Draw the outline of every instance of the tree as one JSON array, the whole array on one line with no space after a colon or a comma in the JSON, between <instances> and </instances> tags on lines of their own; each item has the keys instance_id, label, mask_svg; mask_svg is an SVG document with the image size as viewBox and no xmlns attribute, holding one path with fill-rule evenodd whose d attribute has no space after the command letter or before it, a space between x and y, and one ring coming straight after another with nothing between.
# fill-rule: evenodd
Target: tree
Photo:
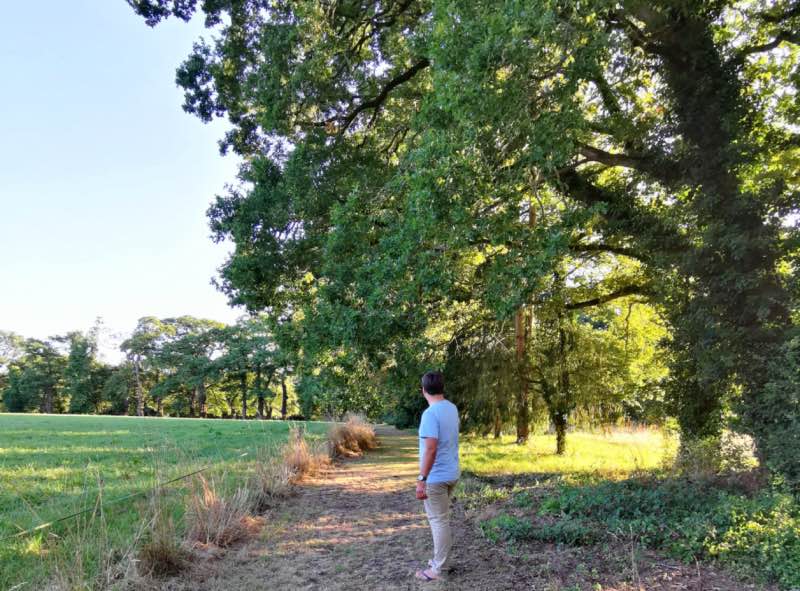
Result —
<instances>
[{"instance_id":1,"label":"tree","mask_svg":"<svg viewBox=\"0 0 800 591\"><path fill-rule=\"evenodd\" d=\"M240 185L216 200L209 213L217 239L231 239L237 248L221 272L221 285L233 302L278 313L303 310L304 354L340 370L360 365L368 382L410 378L396 364L413 356L406 346L421 345L416 364L442 358L447 344L469 319L452 319L451 306L488 309L497 321L528 325L524 312L548 296L548 280L569 256L605 253L615 261L589 301L564 298L565 305L598 305L645 292L663 309L670 328L671 397L685 435L693 437L717 431L726 399L734 402L744 428L755 436L763 460L776 445L772 438L800 421L795 399L787 396L781 413L759 405L769 381L770 360L779 357L787 338L792 304L783 265L792 231L780 223L797 206L798 112L796 103L799 11L795 2L603 1L578 3L556 0L501 2L474 0L341 3L240 1L234 4L185 0L128 0L151 25L171 15L186 19L201 7L217 33L214 44L200 42L177 73L186 94L185 109L205 120L227 115L232 127L220 144L246 157ZM632 259L642 265L635 282L620 284L615 268ZM528 371L516 345L521 377ZM528 407L521 389L518 410ZM533 207L543 210L532 225Z\"/></svg>"},{"instance_id":2,"label":"tree","mask_svg":"<svg viewBox=\"0 0 800 591\"><path fill-rule=\"evenodd\" d=\"M65 400L63 393L63 374L66 363L66 359L51 342L35 339L27 339L22 342L21 356L9 364L8 385L3 394L5 408L10 412L24 412L36 409L42 413L52 413L63 412Z\"/></svg>"},{"instance_id":3,"label":"tree","mask_svg":"<svg viewBox=\"0 0 800 591\"><path fill-rule=\"evenodd\" d=\"M96 369L98 365L95 358L97 346L95 337L91 334L87 335L79 332L70 332L62 339L69 344L69 351L65 371L65 394L69 399L69 413L84 413L97 412L101 401L101 393L102 383L98 384L96 377Z\"/></svg>"},{"instance_id":4,"label":"tree","mask_svg":"<svg viewBox=\"0 0 800 591\"><path fill-rule=\"evenodd\" d=\"M126 361L118 366L110 370L107 377L103 382L101 398L104 404L108 405L107 410L110 414L128 415L132 407L131 402L135 395L135 383L133 367L130 362Z\"/></svg>"},{"instance_id":5,"label":"tree","mask_svg":"<svg viewBox=\"0 0 800 591\"><path fill-rule=\"evenodd\" d=\"M217 374L218 368L213 358L221 352L219 333L225 325L215 321L187 316L163 320L163 325L167 327L170 338L164 341L154 358L155 366L162 368L172 368L168 383L172 389L184 387L190 391L189 415L203 417L207 416L207 404L206 389L209 383Z\"/></svg>"},{"instance_id":6,"label":"tree","mask_svg":"<svg viewBox=\"0 0 800 591\"><path fill-rule=\"evenodd\" d=\"M149 370L153 369L152 364L156 354L170 333L172 329L160 320L151 316L140 318L131 336L120 345L120 349L124 352L131 365L134 377L136 409L134 413L138 416L145 416L145 398L144 383L146 378L145 373Z\"/></svg>"},{"instance_id":7,"label":"tree","mask_svg":"<svg viewBox=\"0 0 800 591\"><path fill-rule=\"evenodd\" d=\"M249 376L253 374L253 387L256 393L257 401L256 416L264 419L267 415L265 409L265 395L277 371L276 360L277 348L271 336L268 324L264 317L242 317L236 324L222 328L219 337L223 347L223 354L215 361L219 370L232 375L238 380L240 390L241 410L243 420L248 415L247 406L249 390ZM271 415L271 404L268 413Z\"/></svg>"}]
</instances>

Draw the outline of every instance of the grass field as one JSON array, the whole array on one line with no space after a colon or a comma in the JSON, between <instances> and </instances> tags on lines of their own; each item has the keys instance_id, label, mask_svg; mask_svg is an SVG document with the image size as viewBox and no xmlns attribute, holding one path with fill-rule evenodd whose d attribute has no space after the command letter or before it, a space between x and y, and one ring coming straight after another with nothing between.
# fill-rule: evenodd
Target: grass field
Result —
<instances>
[{"instance_id":1,"label":"grass field","mask_svg":"<svg viewBox=\"0 0 800 591\"><path fill-rule=\"evenodd\" d=\"M461 447L461 458L462 470L479 475L520 474L561 474L567 476L595 476L611 479L623 478L637 472L657 469L673 457L677 448L677 440L656 429L619 429L606 433L570 432L567 437L567 452L560 456L555 454L555 435L540 434L531 436L526 445L518 446L513 436L505 436L499 439L465 437Z\"/></svg>"},{"instance_id":2,"label":"grass field","mask_svg":"<svg viewBox=\"0 0 800 591\"><path fill-rule=\"evenodd\" d=\"M163 482L208 466L214 466L203 475L210 475L224 488L242 483L250 471L256 455L286 442L290 423L275 421L237 421L155 418L0 414L0 589L37 589L50 575L54 565L75 559L62 551L63 544L54 544L58 539L79 537L97 543L95 548L87 548L79 566L89 577L99 569L100 552L109 548L123 548L134 536L148 507L147 495L135 496L118 504L113 501L135 493L151 491L156 482ZM12 535L77 511L95 507L99 498L103 500L103 514L96 511L20 538L8 539ZM169 485L170 509L178 520L183 509L181 496L189 485L188 479ZM330 426L325 423L306 423L309 437L322 436ZM114 527L101 527L103 520Z\"/></svg>"}]
</instances>

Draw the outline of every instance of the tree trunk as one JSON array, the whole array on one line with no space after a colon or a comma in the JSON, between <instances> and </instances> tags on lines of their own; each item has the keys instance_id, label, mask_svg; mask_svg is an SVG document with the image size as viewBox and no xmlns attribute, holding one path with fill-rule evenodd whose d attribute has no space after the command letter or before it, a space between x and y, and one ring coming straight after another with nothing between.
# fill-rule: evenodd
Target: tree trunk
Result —
<instances>
[{"instance_id":1,"label":"tree trunk","mask_svg":"<svg viewBox=\"0 0 800 591\"><path fill-rule=\"evenodd\" d=\"M197 404L199 411L200 416L204 418L207 416L207 411L206 390L204 381L201 381L197 387Z\"/></svg>"},{"instance_id":2,"label":"tree trunk","mask_svg":"<svg viewBox=\"0 0 800 591\"><path fill-rule=\"evenodd\" d=\"M496 409L495 412L493 429L494 433L493 434L495 439L499 439L501 437L502 427L502 422L500 414L499 409Z\"/></svg>"},{"instance_id":3,"label":"tree trunk","mask_svg":"<svg viewBox=\"0 0 800 591\"><path fill-rule=\"evenodd\" d=\"M518 379L516 403L517 411L516 424L517 444L524 444L529 438L529 399L527 365L527 324L526 319L527 315L524 308L520 308L517 313L515 319L516 347L516 358L518 369Z\"/></svg>"},{"instance_id":4,"label":"tree trunk","mask_svg":"<svg viewBox=\"0 0 800 591\"><path fill-rule=\"evenodd\" d=\"M556 433L556 454L561 455L565 454L566 448L567 414L557 413L552 416Z\"/></svg>"},{"instance_id":5,"label":"tree trunk","mask_svg":"<svg viewBox=\"0 0 800 591\"><path fill-rule=\"evenodd\" d=\"M156 415L162 417L163 415L163 395L159 395L155 400L156 406ZM158 384L160 377L160 372L156 370L155 379L155 383Z\"/></svg>"},{"instance_id":6,"label":"tree trunk","mask_svg":"<svg viewBox=\"0 0 800 591\"><path fill-rule=\"evenodd\" d=\"M264 419L264 394L262 388L262 370L260 365L257 365L256 368L255 383L255 387L257 395L257 415L258 419Z\"/></svg>"},{"instance_id":7,"label":"tree trunk","mask_svg":"<svg viewBox=\"0 0 800 591\"><path fill-rule=\"evenodd\" d=\"M516 427L518 444L526 443L529 437L530 421L529 394L529 378L528 343L532 317L532 312L523 305L516 313L515 320L516 362L517 360L519 383L517 387L517 423ZM532 200L528 200L528 227L532 230L536 225L536 214Z\"/></svg>"},{"instance_id":8,"label":"tree trunk","mask_svg":"<svg viewBox=\"0 0 800 591\"><path fill-rule=\"evenodd\" d=\"M144 400L141 379L140 355L136 355L133 362L136 388L136 414L141 417L144 416Z\"/></svg>"},{"instance_id":9,"label":"tree trunk","mask_svg":"<svg viewBox=\"0 0 800 591\"><path fill-rule=\"evenodd\" d=\"M196 388L190 389L189 408L189 417L196 417L195 400L196 402Z\"/></svg>"},{"instance_id":10,"label":"tree trunk","mask_svg":"<svg viewBox=\"0 0 800 591\"><path fill-rule=\"evenodd\" d=\"M683 157L686 178L698 188L689 202L697 227L703 229L702 244L679 262L683 276L696 279L692 296L675 316L673 323L684 329L678 344L697 366L698 388L682 390L678 381L674 398L688 410L700 413L698 417L687 416L686 423L700 425L700 431L715 431L705 426L707 412L714 428L720 406L719 400L707 400L698 405L691 398L712 385L716 399L726 395L732 383L742 389L736 400L742 424L754 435L762 459L766 450L784 449L788 441L773 441L773 434L796 427L798 407L795 396L773 401L770 408L763 404L764 387L770 380L771 362L780 355L781 345L789 338L791 299L776 271L782 254L778 225L767 221L771 215L763 204L771 201L743 189L736 173L752 163L752 145L748 145L753 123L736 63L725 57L715 44L713 23L705 15L690 17L678 10L655 11L642 9L640 14L652 43L647 48L663 60L663 76L675 104L677 128L689 150ZM708 325L716 327L709 337ZM774 191L768 184L762 191Z\"/></svg>"},{"instance_id":11,"label":"tree trunk","mask_svg":"<svg viewBox=\"0 0 800 591\"><path fill-rule=\"evenodd\" d=\"M247 393L248 395L247 386L247 374L243 372L240 375L240 382L242 405L242 418L244 421L247 417Z\"/></svg>"},{"instance_id":12,"label":"tree trunk","mask_svg":"<svg viewBox=\"0 0 800 591\"><path fill-rule=\"evenodd\" d=\"M281 408L281 416L282 420L285 420L287 415L287 410L288 396L287 389L285 381L285 376L282 376L281 379L282 399Z\"/></svg>"},{"instance_id":13,"label":"tree trunk","mask_svg":"<svg viewBox=\"0 0 800 591\"><path fill-rule=\"evenodd\" d=\"M54 405L54 393L53 388L48 386L44 390L42 400L40 407L40 411L47 414L52 414Z\"/></svg>"},{"instance_id":14,"label":"tree trunk","mask_svg":"<svg viewBox=\"0 0 800 591\"><path fill-rule=\"evenodd\" d=\"M563 405L554 416L557 442L556 452L559 456L564 453L566 449L566 434L570 411L575 407L572 401L572 393L570 389L570 377L568 359L569 349L568 336L563 324L564 322L562 314L559 314L558 320L559 328L559 394L559 398L563 403Z\"/></svg>"}]
</instances>

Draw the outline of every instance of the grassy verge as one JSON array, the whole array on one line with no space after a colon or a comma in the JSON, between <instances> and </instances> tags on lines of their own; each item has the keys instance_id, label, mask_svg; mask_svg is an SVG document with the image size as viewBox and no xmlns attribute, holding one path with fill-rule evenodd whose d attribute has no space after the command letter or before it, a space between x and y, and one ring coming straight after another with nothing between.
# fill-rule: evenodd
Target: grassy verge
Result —
<instances>
[{"instance_id":1,"label":"grassy verge","mask_svg":"<svg viewBox=\"0 0 800 591\"><path fill-rule=\"evenodd\" d=\"M721 478L683 478L662 469L673 447L654 434L638 441L633 449L622 447L616 465L613 460L614 440L625 440L624 434L616 434L610 440L596 434L571 435L572 453L561 458L539 453L541 441L519 447L507 442L471 441L463 462L478 476L468 480L463 494L468 506L479 507L479 525L484 535L492 541L506 544L511 550L525 544L554 543L563 547L603 548L613 544L653 549L692 565L697 560L713 563L742 579L792 589L800 587L800 503L791 496L769 488L754 489L752 475L744 472ZM515 479L492 477L503 470L514 471ZM470 457L470 449L480 452Z\"/></svg>"},{"instance_id":2,"label":"grassy verge","mask_svg":"<svg viewBox=\"0 0 800 591\"><path fill-rule=\"evenodd\" d=\"M89 510L85 514L23 537L0 540L0 589L36 589L52 579L55 571L72 572L65 586L77 586L80 581L96 581L98 575L121 576L106 569L132 551L132 542L144 535L153 500L149 494L157 484L212 465L203 475L214 481L217 495L233 494L256 474L256 459L275 454L288 437L290 424L274 421L235 421L112 417L17 415L0 415L0 539L79 510ZM163 488L159 511L163 518L176 524L182 523L187 497L195 483L186 478ZM306 438L322 439L331 425L324 423L306 423Z\"/></svg>"}]
</instances>

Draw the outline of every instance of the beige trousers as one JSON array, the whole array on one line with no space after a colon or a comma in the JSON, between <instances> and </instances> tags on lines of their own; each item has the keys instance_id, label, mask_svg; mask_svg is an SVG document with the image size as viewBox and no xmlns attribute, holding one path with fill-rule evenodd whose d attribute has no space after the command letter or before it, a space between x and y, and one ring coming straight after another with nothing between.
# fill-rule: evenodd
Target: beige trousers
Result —
<instances>
[{"instance_id":1,"label":"beige trousers","mask_svg":"<svg viewBox=\"0 0 800 591\"><path fill-rule=\"evenodd\" d=\"M431 527L434 547L434 558L429 563L431 570L438 575L447 567L451 555L452 539L449 516L450 500L457 481L432 483L426 485L426 493L428 497L424 502L425 511Z\"/></svg>"}]
</instances>

